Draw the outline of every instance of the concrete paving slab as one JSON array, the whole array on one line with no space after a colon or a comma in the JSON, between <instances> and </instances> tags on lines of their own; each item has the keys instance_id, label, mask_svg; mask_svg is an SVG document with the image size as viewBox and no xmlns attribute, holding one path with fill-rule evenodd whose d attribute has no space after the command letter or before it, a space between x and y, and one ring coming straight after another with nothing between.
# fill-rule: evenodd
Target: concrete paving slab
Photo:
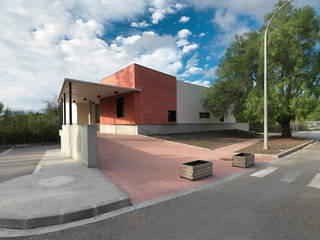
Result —
<instances>
[{"instance_id":1,"label":"concrete paving slab","mask_svg":"<svg viewBox=\"0 0 320 240\"><path fill-rule=\"evenodd\" d=\"M57 148L57 145L46 145L42 146L35 146L17 147L11 148L4 152L0 153L0 183L20 176L29 174L33 172L41 158L47 150Z\"/></svg>"},{"instance_id":2,"label":"concrete paving slab","mask_svg":"<svg viewBox=\"0 0 320 240\"><path fill-rule=\"evenodd\" d=\"M64 156L59 149L47 150L41 161L42 166L38 173L19 177L2 183L0 186L1 199L0 206L0 227L6 228L25 229L60 224L72 221L92 217L110 211L131 205L130 199L97 169L88 168L78 162Z\"/></svg>"}]
</instances>

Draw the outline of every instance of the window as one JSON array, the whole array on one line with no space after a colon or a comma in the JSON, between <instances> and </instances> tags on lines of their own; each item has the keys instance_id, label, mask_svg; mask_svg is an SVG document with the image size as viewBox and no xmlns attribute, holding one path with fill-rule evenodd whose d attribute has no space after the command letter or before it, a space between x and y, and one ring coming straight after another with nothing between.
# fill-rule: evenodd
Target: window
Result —
<instances>
[{"instance_id":1,"label":"window","mask_svg":"<svg viewBox=\"0 0 320 240\"><path fill-rule=\"evenodd\" d=\"M176 111L170 111L172 110L168 111L168 121L171 122L176 122Z\"/></svg>"},{"instance_id":2,"label":"window","mask_svg":"<svg viewBox=\"0 0 320 240\"><path fill-rule=\"evenodd\" d=\"M99 106L101 105L97 104L95 106L95 115L96 123L100 123L100 110Z\"/></svg>"},{"instance_id":3,"label":"window","mask_svg":"<svg viewBox=\"0 0 320 240\"><path fill-rule=\"evenodd\" d=\"M122 97L118 98L117 99L117 117L119 118L124 117L124 98Z\"/></svg>"},{"instance_id":4,"label":"window","mask_svg":"<svg viewBox=\"0 0 320 240\"><path fill-rule=\"evenodd\" d=\"M210 118L210 113L206 112L200 112L199 115L200 118Z\"/></svg>"},{"instance_id":5,"label":"window","mask_svg":"<svg viewBox=\"0 0 320 240\"><path fill-rule=\"evenodd\" d=\"M224 122L224 116L223 116L221 117L220 118L220 122Z\"/></svg>"}]
</instances>

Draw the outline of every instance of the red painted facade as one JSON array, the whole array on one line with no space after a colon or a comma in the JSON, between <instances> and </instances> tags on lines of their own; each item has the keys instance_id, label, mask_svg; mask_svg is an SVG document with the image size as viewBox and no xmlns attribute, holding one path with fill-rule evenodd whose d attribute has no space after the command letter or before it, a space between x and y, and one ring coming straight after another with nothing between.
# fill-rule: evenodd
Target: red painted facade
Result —
<instances>
[{"instance_id":1,"label":"red painted facade","mask_svg":"<svg viewBox=\"0 0 320 240\"><path fill-rule=\"evenodd\" d=\"M136 64L133 64L128 67L100 81L102 83L111 85L141 89L141 92L133 92L122 95L117 95L113 97L104 98L100 100L100 123L103 124L174 124L177 122L168 122L168 111L176 111L177 107L176 84L176 77L156 71ZM124 96L124 118L117 118L116 111L116 98Z\"/></svg>"}]
</instances>

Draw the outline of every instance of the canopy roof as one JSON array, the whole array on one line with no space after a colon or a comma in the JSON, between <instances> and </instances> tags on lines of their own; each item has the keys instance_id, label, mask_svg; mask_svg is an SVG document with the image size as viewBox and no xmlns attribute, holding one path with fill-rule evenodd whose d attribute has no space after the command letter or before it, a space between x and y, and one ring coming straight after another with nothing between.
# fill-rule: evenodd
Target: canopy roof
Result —
<instances>
[{"instance_id":1,"label":"canopy roof","mask_svg":"<svg viewBox=\"0 0 320 240\"><path fill-rule=\"evenodd\" d=\"M131 92L138 92L143 91L140 89L123 87L111 85L96 83L85 81L65 78L57 101L60 102L63 98L63 94L66 93L66 100L69 101L69 84L71 81L72 97L72 101L75 101L77 103L92 101L93 102L98 102L99 99L103 98Z\"/></svg>"}]
</instances>

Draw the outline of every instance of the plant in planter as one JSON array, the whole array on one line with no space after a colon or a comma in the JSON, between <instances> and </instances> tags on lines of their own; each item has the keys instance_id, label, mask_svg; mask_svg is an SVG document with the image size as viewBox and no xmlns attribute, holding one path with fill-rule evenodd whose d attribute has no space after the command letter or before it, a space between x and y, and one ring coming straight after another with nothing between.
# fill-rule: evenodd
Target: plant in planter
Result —
<instances>
[{"instance_id":1,"label":"plant in planter","mask_svg":"<svg viewBox=\"0 0 320 240\"><path fill-rule=\"evenodd\" d=\"M204 177L211 176L213 167L211 162L200 160L195 160L197 161L187 162L182 164L180 168L180 177L185 178L192 180L197 180Z\"/></svg>"},{"instance_id":2,"label":"plant in planter","mask_svg":"<svg viewBox=\"0 0 320 240\"><path fill-rule=\"evenodd\" d=\"M232 157L232 166L239 167L247 168L253 165L254 165L254 158L255 158L254 154L246 153L238 153Z\"/></svg>"}]
</instances>

